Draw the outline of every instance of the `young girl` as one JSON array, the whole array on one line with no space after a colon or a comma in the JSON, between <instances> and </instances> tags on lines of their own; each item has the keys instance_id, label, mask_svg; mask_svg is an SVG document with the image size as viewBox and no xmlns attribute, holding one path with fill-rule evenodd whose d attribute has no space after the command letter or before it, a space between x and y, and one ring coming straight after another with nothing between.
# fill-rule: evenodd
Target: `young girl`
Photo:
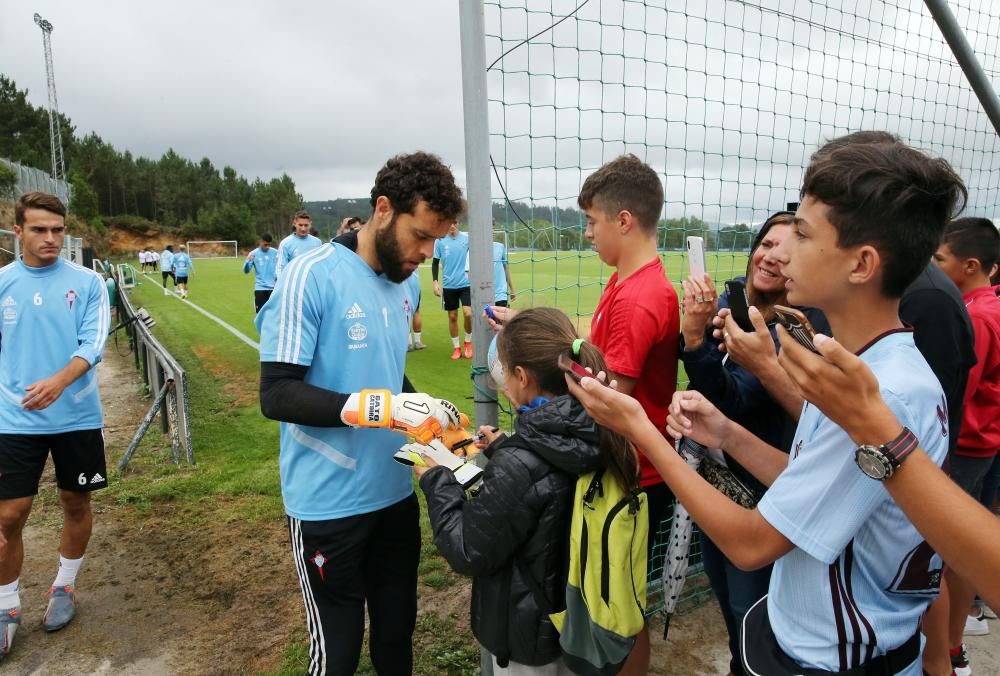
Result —
<instances>
[{"instance_id":1,"label":"young girl","mask_svg":"<svg viewBox=\"0 0 1000 676\"><path fill-rule=\"evenodd\" d=\"M498 333L497 347L504 374L503 391L519 411L512 436L498 435L486 426L479 428L490 445L484 450L489 460L479 492L469 501L450 471L439 467L415 468L425 493L436 545L455 571L473 577L471 616L473 634L492 655L495 675L519 676L523 674L563 675L571 673L562 662L558 633L531 590L539 585L556 610L563 610L565 598L567 538L577 475L606 466L628 490L636 488L638 467L635 453L624 438L596 425L576 399L569 395L564 374L557 366L558 357L571 358L596 373L604 368L603 358L595 347L579 339L569 318L558 309L534 308L519 313Z\"/></svg>"}]
</instances>

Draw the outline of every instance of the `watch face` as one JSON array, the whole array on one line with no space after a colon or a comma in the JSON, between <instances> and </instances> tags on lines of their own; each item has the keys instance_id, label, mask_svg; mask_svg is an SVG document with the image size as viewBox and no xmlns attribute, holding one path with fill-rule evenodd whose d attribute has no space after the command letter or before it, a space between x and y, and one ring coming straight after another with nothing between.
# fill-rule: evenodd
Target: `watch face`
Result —
<instances>
[{"instance_id":1,"label":"watch face","mask_svg":"<svg viewBox=\"0 0 1000 676\"><path fill-rule=\"evenodd\" d=\"M890 466L886 459L882 457L878 449L863 446L857 449L856 456L856 462L860 469L868 476L877 480L884 480L890 473Z\"/></svg>"}]
</instances>

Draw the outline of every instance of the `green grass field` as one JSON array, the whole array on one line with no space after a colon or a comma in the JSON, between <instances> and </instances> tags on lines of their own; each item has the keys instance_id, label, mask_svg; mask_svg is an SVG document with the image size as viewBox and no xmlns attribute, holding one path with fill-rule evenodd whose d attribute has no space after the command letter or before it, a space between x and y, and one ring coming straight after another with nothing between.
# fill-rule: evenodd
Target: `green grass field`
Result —
<instances>
[{"instance_id":1,"label":"green grass field","mask_svg":"<svg viewBox=\"0 0 1000 676\"><path fill-rule=\"evenodd\" d=\"M261 416L257 398L259 372L257 352L216 323L173 296L164 296L160 286L141 276L142 283L129 292L135 306L146 308L158 322L153 332L188 371L196 466L175 466L167 460L170 446L150 433L121 481L115 481L108 493L117 503L152 512L167 506L193 526L205 519L267 521L283 518L278 475L278 424ZM577 321L584 335L606 279L612 272L591 252L515 252L511 257L511 271L518 294L514 308L555 304ZM451 361L446 315L431 292L430 266L419 269L423 288L422 309L426 350L409 354L406 372L417 388L451 400L471 416L473 412L469 360ZM197 259L190 281L190 300L257 341L252 302L253 276L242 274L242 259ZM475 673L479 659L464 619L422 617L414 641L421 646L416 673ZM424 515L420 580L429 589L446 589L457 581L430 541L430 529ZM743 272L747 254L709 253L709 267L715 279L722 280ZM306 666L305 635L288 648L279 674L301 673ZM686 267L682 252L668 252L663 255L670 278L677 286ZM373 673L364 661L360 673Z\"/></svg>"}]
</instances>

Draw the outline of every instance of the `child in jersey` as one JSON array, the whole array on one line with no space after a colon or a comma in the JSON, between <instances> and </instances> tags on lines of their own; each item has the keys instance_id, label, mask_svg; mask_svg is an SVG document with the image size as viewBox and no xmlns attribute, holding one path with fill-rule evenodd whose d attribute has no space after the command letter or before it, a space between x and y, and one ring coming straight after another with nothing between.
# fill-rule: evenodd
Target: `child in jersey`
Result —
<instances>
[{"instance_id":1,"label":"child in jersey","mask_svg":"<svg viewBox=\"0 0 1000 676\"><path fill-rule=\"evenodd\" d=\"M805 175L792 232L775 250L790 304L814 306L824 312L838 343L864 360L878 379L881 396L903 426L893 438L853 438L808 402L802 408L790 455L783 454L722 415L702 394L692 391L675 393L668 418L669 434L725 450L769 488L754 510L740 507L695 474L648 421L637 403L587 378L570 388L596 420L626 434L649 458L700 527L736 566L749 571L775 562L768 593L743 617L740 650L745 672L770 674L922 674L920 618L940 587L941 561L880 484L918 443L939 466L948 451L948 414L942 389L897 313L902 292L924 269L948 222L967 195L961 180L945 160L932 158L897 141L867 142L850 136L834 140L814 155ZM794 339L787 331L779 329L781 344Z\"/></svg>"},{"instance_id":2,"label":"child in jersey","mask_svg":"<svg viewBox=\"0 0 1000 676\"><path fill-rule=\"evenodd\" d=\"M569 318L556 308L535 308L518 313L497 336L497 348L504 375L503 390L518 410L514 434L508 437L481 426L480 430L490 445L484 451L490 459L479 492L469 501L449 470L442 468L416 468L426 497L435 543L454 570L473 577L471 620L474 636L493 655L494 674L570 674L562 660L558 634L545 609L540 608L531 589L541 587L547 599L558 599L565 593L567 540L577 475L606 466L627 489L636 489L638 473L637 456L623 437L595 424L576 399L568 394L566 382L556 362L561 354L597 372L605 366L598 349L579 339Z\"/></svg>"}]
</instances>

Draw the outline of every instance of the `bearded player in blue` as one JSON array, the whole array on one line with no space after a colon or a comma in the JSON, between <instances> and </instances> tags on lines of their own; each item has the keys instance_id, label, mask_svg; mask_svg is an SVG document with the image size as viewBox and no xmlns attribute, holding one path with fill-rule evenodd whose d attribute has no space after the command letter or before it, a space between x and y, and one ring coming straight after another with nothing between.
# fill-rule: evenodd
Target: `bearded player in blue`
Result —
<instances>
[{"instance_id":1,"label":"bearded player in blue","mask_svg":"<svg viewBox=\"0 0 1000 676\"><path fill-rule=\"evenodd\" d=\"M51 587L43 626L48 632L63 628L75 616L75 582L93 527L90 492L107 486L102 414L97 375L92 367L101 359L109 330L110 308L104 281L96 273L59 257L65 233L65 207L57 197L33 191L22 196L15 205L15 231L22 253L16 261L0 269L0 467L0 659L9 652L20 620L19 578L24 556L22 536L47 458L51 452L63 515L59 571Z\"/></svg>"},{"instance_id":2,"label":"bearded player in blue","mask_svg":"<svg viewBox=\"0 0 1000 676\"><path fill-rule=\"evenodd\" d=\"M398 432L426 441L459 424L458 410L448 402L420 393L403 393L406 349L411 295L403 283L433 251L434 241L445 234L463 210L463 198L450 170L436 156L421 152L391 158L377 175L371 194L372 216L357 234L356 252L338 242L327 244L294 259L279 278L272 297L257 316L256 325L261 334L261 408L264 416L281 421L280 462L282 494L288 518L294 560L304 600L310 644L309 674L353 674L357 667L364 634L364 612L367 605L371 629L369 644L373 666L380 675L409 675L412 671L412 638L416 617L416 572L420 551L419 510L409 471L391 458L406 440Z\"/></svg>"},{"instance_id":3,"label":"bearded player in blue","mask_svg":"<svg viewBox=\"0 0 1000 676\"><path fill-rule=\"evenodd\" d=\"M259 313L264 304L268 301L272 293L276 280L276 268L278 257L278 253L272 246L273 239L270 233L265 233L260 236L259 246L248 254L243 265L243 274L248 274L252 268L255 275L254 298L255 313Z\"/></svg>"}]
</instances>

